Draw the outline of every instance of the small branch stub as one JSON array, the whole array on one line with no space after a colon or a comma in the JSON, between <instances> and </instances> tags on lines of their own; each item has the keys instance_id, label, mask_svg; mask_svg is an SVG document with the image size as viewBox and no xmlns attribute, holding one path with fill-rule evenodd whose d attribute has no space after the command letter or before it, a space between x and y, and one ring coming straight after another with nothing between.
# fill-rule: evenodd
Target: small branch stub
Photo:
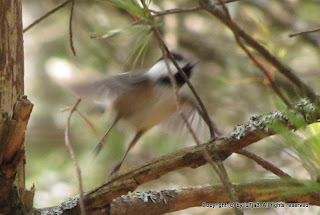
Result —
<instances>
[{"instance_id":1,"label":"small branch stub","mask_svg":"<svg viewBox=\"0 0 320 215\"><path fill-rule=\"evenodd\" d=\"M21 96L23 97L16 102L14 109L12 119L10 119L7 125L11 127L9 131L9 133L5 134L6 133L2 133L2 135L9 135L6 137L1 137L1 139L7 139L6 148L4 151L1 161L1 163L5 164L13 160L14 158L21 149L23 144L25 132L29 119L31 113L33 108L33 104L27 99L26 100L26 96ZM11 125L14 124L14 126Z\"/></svg>"}]
</instances>

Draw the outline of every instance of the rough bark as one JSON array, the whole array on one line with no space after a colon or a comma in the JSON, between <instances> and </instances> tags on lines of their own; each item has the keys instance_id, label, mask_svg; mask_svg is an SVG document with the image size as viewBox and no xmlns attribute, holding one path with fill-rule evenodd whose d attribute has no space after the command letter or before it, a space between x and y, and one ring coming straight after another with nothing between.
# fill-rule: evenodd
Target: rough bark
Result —
<instances>
[{"instance_id":1,"label":"rough bark","mask_svg":"<svg viewBox=\"0 0 320 215\"><path fill-rule=\"evenodd\" d=\"M22 13L21 0L0 0L0 90L0 107L1 111L0 120L0 206L0 214L23 214L25 210L24 204L20 201L20 196L26 196L24 184L24 134L33 105L29 102L24 94L23 46L22 21ZM17 181L16 185L13 183Z\"/></svg>"},{"instance_id":2,"label":"rough bark","mask_svg":"<svg viewBox=\"0 0 320 215\"><path fill-rule=\"evenodd\" d=\"M113 200L110 205L110 210L105 210L111 215L137 214L144 215L152 214L153 215L159 215L194 207L227 208L260 208L287 207L293 207L289 204L284 203L299 203L292 206L301 207L309 207L312 205L319 205L320 195L310 192L293 193L293 191L287 195L283 195L283 193L292 190L303 187L301 184L277 180L267 180L265 181L239 184L235 185L235 189L239 197L239 202L235 203L231 202L225 189L222 185L206 185L169 190L145 192L139 192L132 194L119 197Z\"/></svg>"}]
</instances>

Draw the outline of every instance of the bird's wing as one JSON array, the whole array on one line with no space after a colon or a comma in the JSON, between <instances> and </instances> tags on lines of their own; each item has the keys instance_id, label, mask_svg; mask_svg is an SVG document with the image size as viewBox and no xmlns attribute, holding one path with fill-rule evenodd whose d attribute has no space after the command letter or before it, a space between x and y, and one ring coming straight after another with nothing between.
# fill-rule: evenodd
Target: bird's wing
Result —
<instances>
[{"instance_id":1,"label":"bird's wing","mask_svg":"<svg viewBox=\"0 0 320 215\"><path fill-rule=\"evenodd\" d=\"M107 104L114 99L123 94L131 91L134 87L139 85L143 83L143 82L147 82L147 78L141 73L123 73L123 74L107 77L97 79L88 81L83 81L79 83L72 84L68 87L73 94L82 99L90 101L94 101L96 103L103 104Z\"/></svg>"},{"instance_id":2,"label":"bird's wing","mask_svg":"<svg viewBox=\"0 0 320 215\"><path fill-rule=\"evenodd\" d=\"M187 94L180 94L179 96L180 102L180 106L179 110L172 115L172 116L162 123L162 127L166 130L171 131L180 131L184 133L190 132L189 131L185 123L180 114L181 112L187 120L192 129L201 141L206 141L210 138L210 134L209 129L207 124L203 118L202 112L197 102L191 95ZM216 136L220 136L223 134L213 121L212 122L212 118L210 122L214 129Z\"/></svg>"}]
</instances>

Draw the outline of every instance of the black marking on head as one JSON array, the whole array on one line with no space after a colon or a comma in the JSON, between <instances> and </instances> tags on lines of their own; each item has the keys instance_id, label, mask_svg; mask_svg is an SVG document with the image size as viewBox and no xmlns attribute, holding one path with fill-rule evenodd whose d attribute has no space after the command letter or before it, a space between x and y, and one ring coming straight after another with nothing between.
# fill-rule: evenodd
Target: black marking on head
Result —
<instances>
[{"instance_id":1,"label":"black marking on head","mask_svg":"<svg viewBox=\"0 0 320 215\"><path fill-rule=\"evenodd\" d=\"M195 64L187 63L182 69L184 73L185 73L189 80L190 76L191 77L193 66L194 68ZM175 75L174 73L174 78L179 88L185 84L185 80L184 79L178 70ZM165 85L171 85L170 77L168 76L164 76L159 79L158 82Z\"/></svg>"},{"instance_id":2,"label":"black marking on head","mask_svg":"<svg viewBox=\"0 0 320 215\"><path fill-rule=\"evenodd\" d=\"M189 63L182 68L182 69L184 73L185 73L188 78L188 80L191 76L192 70L192 68L196 65L192 64ZM184 78L182 76L178 70L177 72L174 76L174 77L176 81L179 86L182 86L185 82Z\"/></svg>"},{"instance_id":3,"label":"black marking on head","mask_svg":"<svg viewBox=\"0 0 320 215\"><path fill-rule=\"evenodd\" d=\"M177 53L172 53L172 57L173 56L175 60L180 61L184 60L183 56Z\"/></svg>"},{"instance_id":4,"label":"black marking on head","mask_svg":"<svg viewBox=\"0 0 320 215\"><path fill-rule=\"evenodd\" d=\"M172 55L176 61L180 61L184 60L184 57L180 54L172 52L171 53ZM162 61L160 60L164 60L164 57L161 57L157 62ZM170 61L169 57L168 60L169 61Z\"/></svg>"}]
</instances>

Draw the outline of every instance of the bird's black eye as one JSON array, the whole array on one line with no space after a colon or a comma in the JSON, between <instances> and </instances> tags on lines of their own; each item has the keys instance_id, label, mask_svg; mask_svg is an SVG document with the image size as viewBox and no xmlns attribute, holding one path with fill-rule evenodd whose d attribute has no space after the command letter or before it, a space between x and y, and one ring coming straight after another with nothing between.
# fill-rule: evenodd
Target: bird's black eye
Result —
<instances>
[{"instance_id":1,"label":"bird's black eye","mask_svg":"<svg viewBox=\"0 0 320 215\"><path fill-rule=\"evenodd\" d=\"M163 76L165 77L161 77L158 81L160 84L167 85L171 85L171 82L169 77L167 76Z\"/></svg>"}]
</instances>

